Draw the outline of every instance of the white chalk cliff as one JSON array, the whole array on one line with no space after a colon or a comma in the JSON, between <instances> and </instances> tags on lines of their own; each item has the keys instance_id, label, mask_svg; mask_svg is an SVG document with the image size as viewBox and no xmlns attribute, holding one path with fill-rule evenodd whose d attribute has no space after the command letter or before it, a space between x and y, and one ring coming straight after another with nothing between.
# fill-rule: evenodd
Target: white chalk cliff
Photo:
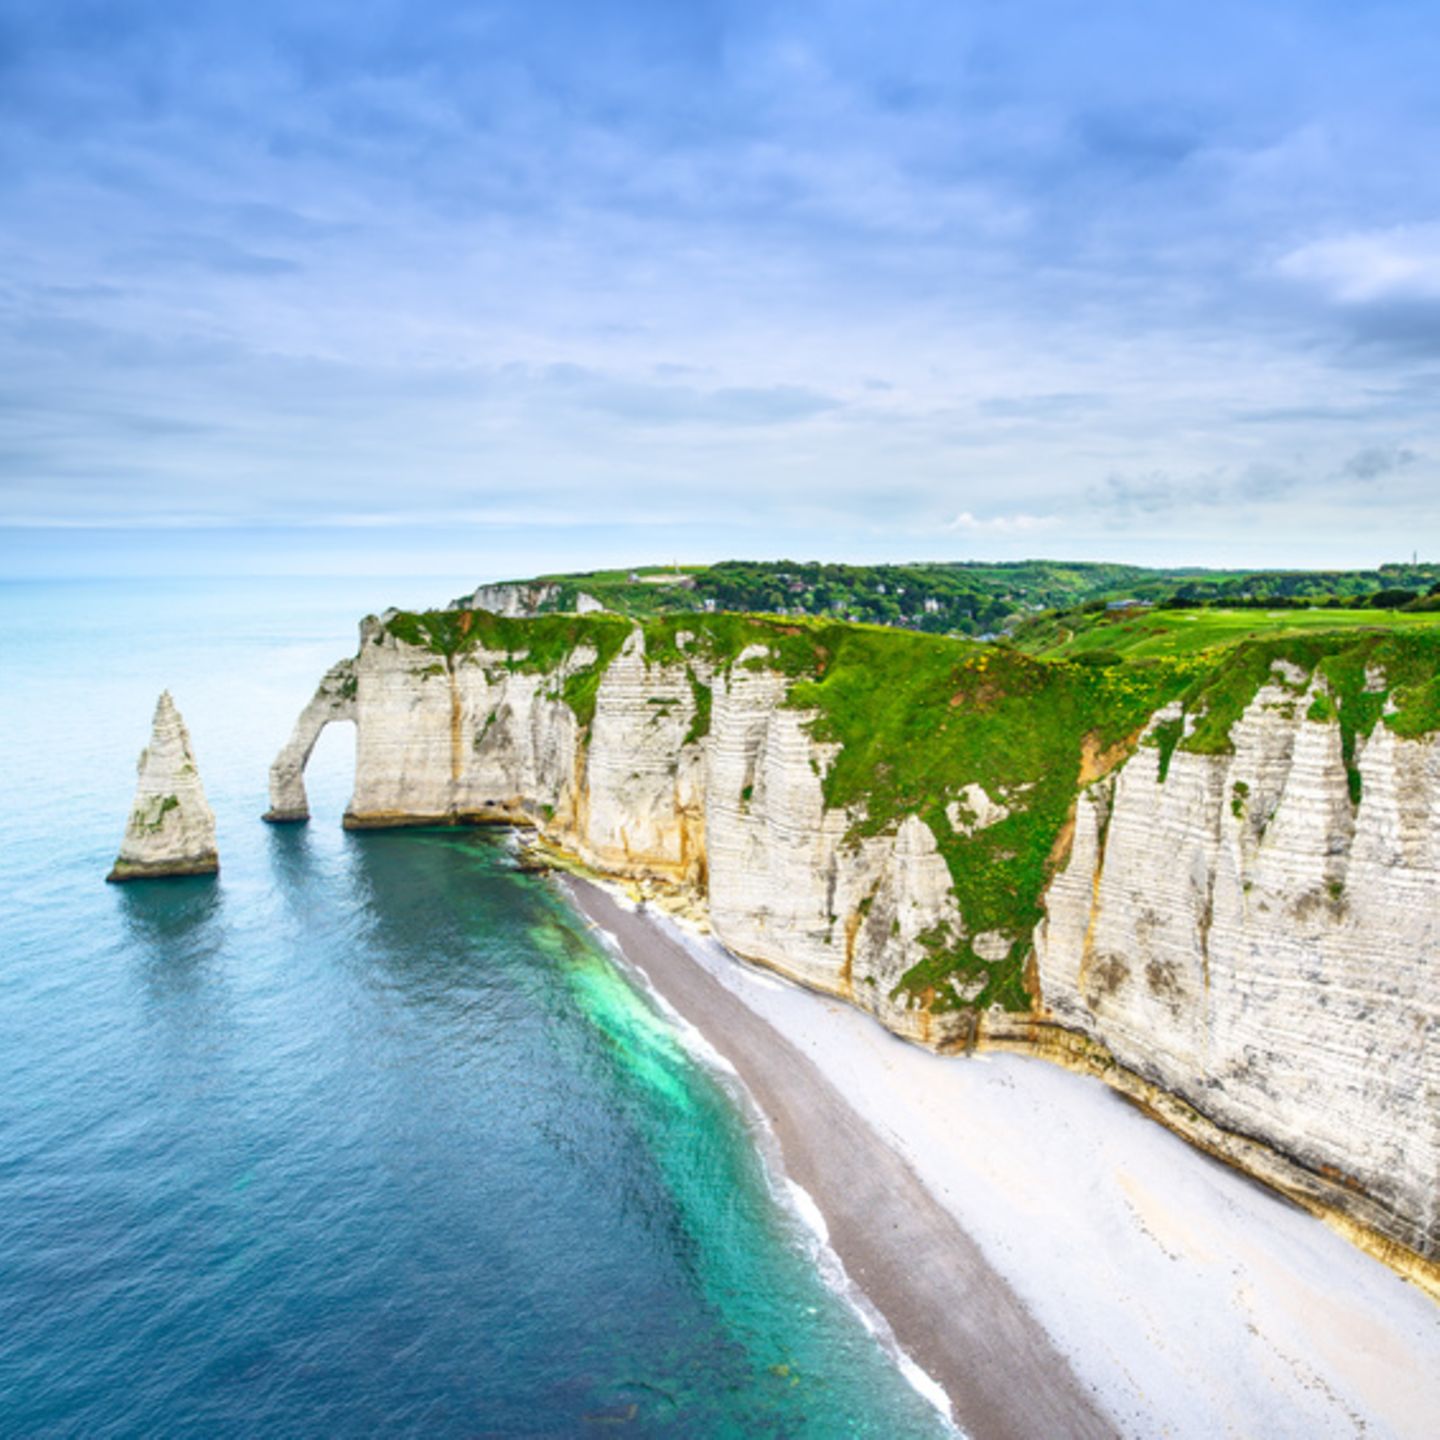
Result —
<instances>
[{"instance_id":1,"label":"white chalk cliff","mask_svg":"<svg viewBox=\"0 0 1440 1440\"><path fill-rule=\"evenodd\" d=\"M471 595L453 602L450 608L483 610L507 617L533 617L547 610L554 610L559 603L562 591L559 584L534 581L530 582L503 582L479 586ZM574 612L581 614L600 613L605 607L591 595L579 591L574 598Z\"/></svg>"},{"instance_id":2,"label":"white chalk cliff","mask_svg":"<svg viewBox=\"0 0 1440 1440\"><path fill-rule=\"evenodd\" d=\"M358 655L329 671L272 771L272 818L304 818L303 764L322 725L336 718L357 723L356 785L345 823L357 827L445 821L525 822L596 870L682 889L728 948L872 1011L893 1030L935 1047L1003 1046L1030 1050L1098 1073L1181 1132L1314 1209L1348 1223L1356 1237L1429 1285L1440 1278L1440 741L1401 738L1381 724L1357 742L1362 798L1353 802L1337 724L1311 719L1292 689L1263 686L1232 731L1233 754L1174 753L1161 783L1161 750L1143 742L1079 792L1069 850L1058 854L1026 972L1029 1012L973 1009L977 989L957 981L937 1007L897 983L932 954L924 938L942 927L987 960L1007 955L1007 935L969 932L931 826L912 814L883 833L856 838L855 813L826 807L822 782L837 749L811 735L809 712L784 705L791 682L754 651L719 669L679 635L680 660L650 662L637 626L602 671L596 649L580 644L547 670L525 668L523 653L474 648L447 655L404 641L374 619L363 624ZM948 803L949 824L965 834L1001 821L1024 797L992 795L977 783L960 787ZM594 710L566 702L588 684Z\"/></svg>"},{"instance_id":3,"label":"white chalk cliff","mask_svg":"<svg viewBox=\"0 0 1440 1440\"><path fill-rule=\"evenodd\" d=\"M150 741L139 757L137 789L118 857L107 879L117 881L163 876L212 874L218 870L215 818L204 793L187 729L168 691L161 693L154 714Z\"/></svg>"},{"instance_id":4,"label":"white chalk cliff","mask_svg":"<svg viewBox=\"0 0 1440 1440\"><path fill-rule=\"evenodd\" d=\"M1116 774L1081 793L1069 863L1051 884L1035 944L1046 1013L1059 1024L1092 1036L1121 1064L1188 1104L1223 1130L1257 1139L1298 1165L1297 1180L1318 1196L1333 1185L1347 1192L1346 1211L1423 1255L1440 1256L1440 746L1434 738L1403 740L1381 725L1360 745L1361 803L1351 802L1338 724L1311 721L1293 694L1274 686L1263 688L1231 731L1233 754L1174 754L1162 785L1159 750L1142 746Z\"/></svg>"}]
</instances>

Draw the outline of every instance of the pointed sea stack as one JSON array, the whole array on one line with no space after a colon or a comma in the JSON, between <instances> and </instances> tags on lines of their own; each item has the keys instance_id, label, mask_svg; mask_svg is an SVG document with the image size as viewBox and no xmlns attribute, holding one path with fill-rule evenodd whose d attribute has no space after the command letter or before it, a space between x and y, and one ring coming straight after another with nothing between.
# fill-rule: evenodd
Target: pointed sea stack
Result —
<instances>
[{"instance_id":1,"label":"pointed sea stack","mask_svg":"<svg viewBox=\"0 0 1440 1440\"><path fill-rule=\"evenodd\" d=\"M212 874L218 871L215 818L203 790L185 725L167 690L158 698L150 742L139 757L136 795L118 857L106 880L114 882L153 877Z\"/></svg>"}]
</instances>

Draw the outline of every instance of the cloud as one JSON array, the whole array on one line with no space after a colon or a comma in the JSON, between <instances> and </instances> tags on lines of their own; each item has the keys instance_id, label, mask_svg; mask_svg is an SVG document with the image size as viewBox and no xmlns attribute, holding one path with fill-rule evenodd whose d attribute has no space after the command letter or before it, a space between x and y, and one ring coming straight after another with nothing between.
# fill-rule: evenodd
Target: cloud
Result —
<instances>
[{"instance_id":1,"label":"cloud","mask_svg":"<svg viewBox=\"0 0 1440 1440\"><path fill-rule=\"evenodd\" d=\"M1228 488L1227 499L1243 501L1264 501L1280 499L1303 487L1307 477L1302 469L1270 462L1254 462L1245 466L1235 475Z\"/></svg>"},{"instance_id":2,"label":"cloud","mask_svg":"<svg viewBox=\"0 0 1440 1440\"><path fill-rule=\"evenodd\" d=\"M1092 503L1104 508L1126 512L1153 514L1168 511L1183 503L1195 503L1214 492L1208 484L1197 489L1193 482L1185 483L1165 472L1153 471L1136 475L1113 473L1106 476L1102 486L1091 491Z\"/></svg>"},{"instance_id":3,"label":"cloud","mask_svg":"<svg viewBox=\"0 0 1440 1440\"><path fill-rule=\"evenodd\" d=\"M1440 356L1440 298L1395 298L1375 303L1346 307L1342 313L1346 329L1351 338L1351 358L1369 366L1432 361Z\"/></svg>"},{"instance_id":4,"label":"cloud","mask_svg":"<svg viewBox=\"0 0 1440 1440\"><path fill-rule=\"evenodd\" d=\"M1207 126L1193 116L1181 114L1166 106L1122 106L1086 112L1077 117L1075 128L1082 146L1103 164L1134 176L1150 176L1181 166L1201 149L1207 137Z\"/></svg>"},{"instance_id":5,"label":"cloud","mask_svg":"<svg viewBox=\"0 0 1440 1440\"><path fill-rule=\"evenodd\" d=\"M705 535L729 512L779 548L787 534L818 554L849 532L1002 547L1044 527L1072 542L1090 525L1154 534L1174 513L1218 523L1227 504L1287 507L1267 544L1349 543L1357 515L1402 543L1432 520L1416 482L1440 438L1432 401L1440 352L1440 119L1428 103L1434 79L1400 11L1369 14L1360 46L1348 18L1314 6L1277 28L1261 7L1221 3L1190 16L1178 50L1172 16L1112 0L1005 7L825 0L801 7L552 0L480 8L460 0L134 4L17 6L4 25L0 103L0 516L125 524L207 523L383 529L414 514L443 529L525 512L594 521L586 497L602 493L616 515L664 515Z\"/></svg>"},{"instance_id":6,"label":"cloud","mask_svg":"<svg viewBox=\"0 0 1440 1440\"><path fill-rule=\"evenodd\" d=\"M1046 515L1034 515L1025 513L1005 514L987 517L978 517L968 511L957 513L946 525L945 529L970 533L983 533L1002 534L1034 532L1051 528L1057 523L1057 517Z\"/></svg>"},{"instance_id":7,"label":"cloud","mask_svg":"<svg viewBox=\"0 0 1440 1440\"><path fill-rule=\"evenodd\" d=\"M1282 276L1313 286L1340 305L1362 305L1405 300L1440 301L1440 223L1353 232L1299 246L1282 256L1277 266Z\"/></svg>"},{"instance_id":8,"label":"cloud","mask_svg":"<svg viewBox=\"0 0 1440 1440\"><path fill-rule=\"evenodd\" d=\"M1253 462L1237 467L1218 467L1207 471L1178 475L1163 469L1137 474L1110 472L1102 485L1089 492L1093 504L1123 514L1157 515L1179 510L1207 509L1279 500L1298 490L1306 482L1302 471L1271 463Z\"/></svg>"},{"instance_id":9,"label":"cloud","mask_svg":"<svg viewBox=\"0 0 1440 1440\"><path fill-rule=\"evenodd\" d=\"M1421 458L1416 452L1405 447L1373 445L1365 447L1355 452L1341 465L1339 474L1365 484L1413 465Z\"/></svg>"},{"instance_id":10,"label":"cloud","mask_svg":"<svg viewBox=\"0 0 1440 1440\"><path fill-rule=\"evenodd\" d=\"M1355 231L1302 245L1281 256L1276 269L1284 279L1307 290L1327 306L1349 340L1347 358L1369 364L1440 358L1440 224L1424 223L1380 229Z\"/></svg>"},{"instance_id":11,"label":"cloud","mask_svg":"<svg viewBox=\"0 0 1440 1440\"><path fill-rule=\"evenodd\" d=\"M1359 420L1386 413L1388 407L1378 402L1363 404L1349 402L1338 404L1301 404L1256 408L1244 408L1234 411L1232 419L1246 425L1273 425L1309 428L1315 426L1337 424L1352 426Z\"/></svg>"}]
</instances>

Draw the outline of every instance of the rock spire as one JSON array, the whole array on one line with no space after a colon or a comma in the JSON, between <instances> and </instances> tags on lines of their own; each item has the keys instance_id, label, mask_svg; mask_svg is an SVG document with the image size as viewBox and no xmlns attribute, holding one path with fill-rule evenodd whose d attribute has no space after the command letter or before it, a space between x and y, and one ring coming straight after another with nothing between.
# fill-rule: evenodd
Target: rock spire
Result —
<instances>
[{"instance_id":1,"label":"rock spire","mask_svg":"<svg viewBox=\"0 0 1440 1440\"><path fill-rule=\"evenodd\" d=\"M139 757L136 793L116 863L106 879L116 881L162 876L214 874L218 869L215 819L204 793L186 727L168 691L164 691L157 702L150 741Z\"/></svg>"}]
</instances>

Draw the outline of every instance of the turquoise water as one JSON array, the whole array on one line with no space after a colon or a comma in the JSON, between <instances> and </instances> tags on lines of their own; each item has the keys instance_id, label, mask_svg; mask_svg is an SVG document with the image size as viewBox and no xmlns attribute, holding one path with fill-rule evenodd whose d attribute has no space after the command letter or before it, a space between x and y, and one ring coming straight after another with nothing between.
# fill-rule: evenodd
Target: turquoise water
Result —
<instances>
[{"instance_id":1,"label":"turquoise water","mask_svg":"<svg viewBox=\"0 0 1440 1440\"><path fill-rule=\"evenodd\" d=\"M0 1432L16 1436L932 1436L943 1427L816 1270L805 1231L772 1197L743 1112L720 1078L698 1064L545 881L516 873L501 838L474 832L342 833L352 740L328 731L311 766L312 824L275 830L260 823L267 763L324 666L353 648L353 620L367 610L458 594L465 581L0 585L0 722L10 758L0 833ZM221 878L106 887L156 692L168 684L187 719L220 829Z\"/></svg>"}]
</instances>

